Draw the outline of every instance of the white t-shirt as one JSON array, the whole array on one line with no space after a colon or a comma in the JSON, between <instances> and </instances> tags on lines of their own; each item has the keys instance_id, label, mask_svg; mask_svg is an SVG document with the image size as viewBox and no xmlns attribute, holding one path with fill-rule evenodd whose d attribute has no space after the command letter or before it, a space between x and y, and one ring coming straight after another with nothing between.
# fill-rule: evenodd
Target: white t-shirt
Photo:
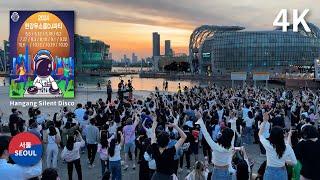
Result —
<instances>
[{"instance_id":1,"label":"white t-shirt","mask_svg":"<svg viewBox=\"0 0 320 180\"><path fill-rule=\"evenodd\" d=\"M74 145L73 149L71 150L72 151L68 150L65 146L62 152L61 153L61 158L67 161L68 162L70 162L76 160L80 158L80 153L79 151L81 147L84 147L85 143L85 141L83 140L80 142L75 142Z\"/></svg>"},{"instance_id":2,"label":"white t-shirt","mask_svg":"<svg viewBox=\"0 0 320 180\"><path fill-rule=\"evenodd\" d=\"M230 161L231 162L233 154L233 150L232 150L234 142L234 136L232 139L231 143L231 147L228 149L226 149L217 143L213 141L211 137L206 129L206 127L203 121L204 120L199 121L195 124L199 124L201 129L200 129L203 135L203 136L206 140L212 151L212 163L218 166L224 166L229 165Z\"/></svg>"},{"instance_id":3,"label":"white t-shirt","mask_svg":"<svg viewBox=\"0 0 320 180\"><path fill-rule=\"evenodd\" d=\"M146 151L144 154L144 158L147 162L148 160L148 165L149 169L156 170L156 163L154 159L152 158L151 157Z\"/></svg>"},{"instance_id":4,"label":"white t-shirt","mask_svg":"<svg viewBox=\"0 0 320 180\"><path fill-rule=\"evenodd\" d=\"M236 122L237 118L235 117L231 118L230 118L229 122L231 125L231 129L235 132L237 132L236 127Z\"/></svg>"},{"instance_id":5,"label":"white t-shirt","mask_svg":"<svg viewBox=\"0 0 320 180\"><path fill-rule=\"evenodd\" d=\"M264 136L260 135L259 137L261 142L263 146L266 150L267 164L267 166L274 167L284 167L287 160L295 164L297 163L297 160L293 150L291 146L287 144L286 143L286 148L281 158L279 159L278 155L276 151L276 150Z\"/></svg>"},{"instance_id":6,"label":"white t-shirt","mask_svg":"<svg viewBox=\"0 0 320 180\"><path fill-rule=\"evenodd\" d=\"M111 135L116 134L117 129L117 125L118 124L114 123L113 124L111 127L110 125L108 130Z\"/></svg>"},{"instance_id":7,"label":"white t-shirt","mask_svg":"<svg viewBox=\"0 0 320 180\"><path fill-rule=\"evenodd\" d=\"M153 134L153 132L152 128L145 128L146 134L148 138L152 138Z\"/></svg>"},{"instance_id":8,"label":"white t-shirt","mask_svg":"<svg viewBox=\"0 0 320 180\"><path fill-rule=\"evenodd\" d=\"M252 127L252 126L254 122L254 118L245 117L244 120L247 128L248 127Z\"/></svg>"},{"instance_id":9,"label":"white t-shirt","mask_svg":"<svg viewBox=\"0 0 320 180\"><path fill-rule=\"evenodd\" d=\"M108 148L102 148L102 146L99 142L97 150L98 154L99 153L101 161L102 160L108 160L109 157L108 152Z\"/></svg>"},{"instance_id":10,"label":"white t-shirt","mask_svg":"<svg viewBox=\"0 0 320 180\"><path fill-rule=\"evenodd\" d=\"M121 150L121 146L120 145L116 145L115 147L114 156L109 155L109 161L117 161L121 160L120 152Z\"/></svg>"}]
</instances>

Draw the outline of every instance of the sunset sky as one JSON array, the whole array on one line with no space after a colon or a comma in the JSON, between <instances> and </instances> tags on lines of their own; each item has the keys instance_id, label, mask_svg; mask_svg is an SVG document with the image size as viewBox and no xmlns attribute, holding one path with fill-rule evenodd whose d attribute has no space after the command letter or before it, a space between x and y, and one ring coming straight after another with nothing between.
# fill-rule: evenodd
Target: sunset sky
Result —
<instances>
[{"instance_id":1,"label":"sunset sky","mask_svg":"<svg viewBox=\"0 0 320 180\"><path fill-rule=\"evenodd\" d=\"M0 3L0 40L8 39L9 35L9 10L74 10L76 13L76 25L75 30L77 34L90 36L94 39L102 40L111 46L111 51L114 58L118 60L125 54L130 58L133 51L140 57L138 58L152 56L152 32L159 32L161 36L161 53L164 54L164 40L170 39L173 50L177 53L188 52L189 37L194 29L202 24L217 25L238 25L246 27L249 30L268 30L273 29L272 25L273 21L280 10L284 8L291 10L295 8L301 10L310 9L309 15L306 19L320 27L320 1L316 0L269 0L267 1L259 0L155 0L2 0Z\"/></svg>"}]
</instances>

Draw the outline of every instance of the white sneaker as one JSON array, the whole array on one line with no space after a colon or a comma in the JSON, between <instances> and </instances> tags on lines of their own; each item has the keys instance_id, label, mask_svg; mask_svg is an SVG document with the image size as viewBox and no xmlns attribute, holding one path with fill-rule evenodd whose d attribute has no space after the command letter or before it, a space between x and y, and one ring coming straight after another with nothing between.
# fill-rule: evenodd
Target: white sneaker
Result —
<instances>
[{"instance_id":1,"label":"white sneaker","mask_svg":"<svg viewBox=\"0 0 320 180\"><path fill-rule=\"evenodd\" d=\"M135 170L136 166L134 163L132 168L134 169L132 170Z\"/></svg>"},{"instance_id":2,"label":"white sneaker","mask_svg":"<svg viewBox=\"0 0 320 180\"><path fill-rule=\"evenodd\" d=\"M181 173L183 170L184 169L178 168L178 173Z\"/></svg>"},{"instance_id":3,"label":"white sneaker","mask_svg":"<svg viewBox=\"0 0 320 180\"><path fill-rule=\"evenodd\" d=\"M92 169L92 165L89 164L88 168L91 169Z\"/></svg>"},{"instance_id":4,"label":"white sneaker","mask_svg":"<svg viewBox=\"0 0 320 180\"><path fill-rule=\"evenodd\" d=\"M128 169L128 165L125 165L124 170L127 170Z\"/></svg>"}]
</instances>

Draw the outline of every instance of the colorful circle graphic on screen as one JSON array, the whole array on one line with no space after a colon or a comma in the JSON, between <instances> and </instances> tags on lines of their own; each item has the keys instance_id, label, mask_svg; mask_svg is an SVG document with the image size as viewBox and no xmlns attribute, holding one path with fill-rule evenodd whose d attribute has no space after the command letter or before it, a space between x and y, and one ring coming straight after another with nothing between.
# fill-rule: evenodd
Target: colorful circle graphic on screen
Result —
<instances>
[{"instance_id":1,"label":"colorful circle graphic on screen","mask_svg":"<svg viewBox=\"0 0 320 180\"><path fill-rule=\"evenodd\" d=\"M43 152L41 140L34 134L28 132L24 132L18 134L11 139L9 146L9 152L10 156L15 163L22 166L31 166L36 164L41 160L42 152Z\"/></svg>"}]
</instances>

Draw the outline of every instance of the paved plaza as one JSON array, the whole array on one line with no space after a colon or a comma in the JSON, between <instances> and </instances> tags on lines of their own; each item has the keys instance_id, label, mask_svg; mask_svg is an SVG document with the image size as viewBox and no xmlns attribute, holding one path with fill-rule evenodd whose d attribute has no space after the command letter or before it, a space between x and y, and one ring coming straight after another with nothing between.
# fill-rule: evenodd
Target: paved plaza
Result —
<instances>
[{"instance_id":1,"label":"paved plaza","mask_svg":"<svg viewBox=\"0 0 320 180\"><path fill-rule=\"evenodd\" d=\"M86 152L82 154L81 155L81 162L83 178L85 180L96 180L101 179L101 167L100 160L97 153L96 158L94 163L95 167L89 170L87 156ZM258 144L254 144L246 147L247 153L249 157L249 159L254 161L255 163L253 167L253 173L256 173L260 165L266 158L259 155L260 153ZM134 171L131 166L127 170L123 170L123 165L122 168L122 176L123 180L138 180L139 178L139 167L138 165ZM58 161L58 171L59 175L62 180L68 180L67 164L62 162L60 158ZM178 173L178 178L182 180L186 177L187 173L186 168L184 168L184 170L180 173ZM73 179L77 180L77 175L74 167L73 174ZM202 149L199 149L200 157L201 160L203 160ZM194 163L194 156L191 155L191 165L195 164ZM122 152L122 159L124 159L124 155ZM44 166L43 166L45 169L45 162L43 162ZM184 160L184 165L185 167L186 163Z\"/></svg>"},{"instance_id":2,"label":"paved plaza","mask_svg":"<svg viewBox=\"0 0 320 180\"><path fill-rule=\"evenodd\" d=\"M87 161L87 152L84 152L81 156L81 160L83 179L86 180L97 180L101 178L101 167L100 160L98 154L96 155L95 164L95 168L89 169ZM78 102L85 103L89 101L95 102L98 98L106 99L106 93L104 90L100 91L93 88L88 90L84 89L80 89L77 91L76 98L69 101L74 101L76 105ZM12 105L11 107L9 103L11 101L30 101L32 100L28 100L10 99L8 96L8 91L7 87L0 87L0 107L4 114L3 121L6 122L11 112ZM249 159L254 161L255 163L253 167L253 173L256 173L260 165L266 158L261 156L260 157L260 152L259 147L256 143L252 145L246 147L246 148ZM130 166L126 171L122 169L122 174L123 180L137 180L139 173L139 167L138 164L134 171ZM60 154L59 152L58 167L58 172L62 180L68 180L67 164L62 162L60 158ZM56 106L54 107L41 107L40 109L43 114L49 114L51 119L54 113L59 111L61 107ZM137 98L141 98L146 96L150 92L146 91L136 91L133 95ZM29 107L17 107L23 114L23 118L27 120L27 111ZM187 174L186 167L182 172L178 174L179 179L184 179ZM199 149L200 160L203 160L202 149ZM73 179L77 179L77 175L74 167L73 174ZM195 164L194 163L194 156L191 155L191 165ZM46 164L44 160L43 164L43 168L46 168ZM33 99L33 102L41 99ZM122 151L122 159L124 159L124 155ZM48 99L48 101L53 101L52 99ZM73 109L76 107L69 107ZM184 166L187 164L184 162ZM116 96L116 94L113 95Z\"/></svg>"}]
</instances>

